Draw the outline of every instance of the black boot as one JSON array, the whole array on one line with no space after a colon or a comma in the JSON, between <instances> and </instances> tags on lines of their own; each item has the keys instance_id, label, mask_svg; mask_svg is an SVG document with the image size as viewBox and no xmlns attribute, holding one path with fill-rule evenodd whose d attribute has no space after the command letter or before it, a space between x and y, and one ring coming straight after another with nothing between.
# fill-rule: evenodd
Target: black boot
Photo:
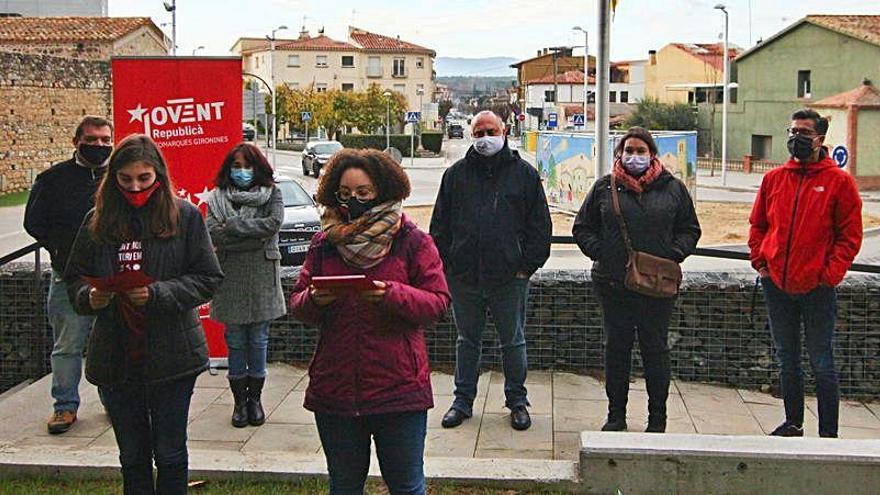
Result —
<instances>
[{"instance_id":1,"label":"black boot","mask_svg":"<svg viewBox=\"0 0 880 495\"><path fill-rule=\"evenodd\" d=\"M261 404L261 392L266 378L248 377L247 406L247 420L250 425L255 426L259 426L265 423L265 416L263 408Z\"/></svg>"},{"instance_id":2,"label":"black boot","mask_svg":"<svg viewBox=\"0 0 880 495\"><path fill-rule=\"evenodd\" d=\"M248 390L248 380L246 376L241 378L229 379L230 388L233 394L234 400L234 406L231 423L235 428L242 428L248 424L247 402Z\"/></svg>"}]
</instances>

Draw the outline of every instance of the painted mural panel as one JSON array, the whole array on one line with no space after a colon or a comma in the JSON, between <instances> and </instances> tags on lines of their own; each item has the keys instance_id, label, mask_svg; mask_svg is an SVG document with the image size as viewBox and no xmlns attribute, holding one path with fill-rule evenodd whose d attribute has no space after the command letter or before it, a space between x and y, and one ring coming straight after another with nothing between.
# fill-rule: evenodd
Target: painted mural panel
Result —
<instances>
[{"instance_id":1,"label":"painted mural panel","mask_svg":"<svg viewBox=\"0 0 880 495\"><path fill-rule=\"evenodd\" d=\"M551 205L564 209L574 211L579 209L594 181L594 170L595 156L594 135L585 135L542 132L538 135L536 154L538 168L544 180L546 194ZM685 182L692 191L695 186L696 170L696 132L671 133L653 133L659 149L658 156L671 173ZM617 133L610 136L608 156L612 156L612 149L623 134Z\"/></svg>"}]
</instances>

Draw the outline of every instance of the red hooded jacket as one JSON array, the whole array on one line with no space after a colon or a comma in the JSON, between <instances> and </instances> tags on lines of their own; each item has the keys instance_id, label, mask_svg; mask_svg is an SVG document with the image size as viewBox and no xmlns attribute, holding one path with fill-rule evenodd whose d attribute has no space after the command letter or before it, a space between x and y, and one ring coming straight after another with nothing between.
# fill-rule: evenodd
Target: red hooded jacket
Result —
<instances>
[{"instance_id":1,"label":"red hooded jacket","mask_svg":"<svg viewBox=\"0 0 880 495\"><path fill-rule=\"evenodd\" d=\"M863 233L861 212L862 204L855 181L850 174L838 168L829 157L825 156L818 162L804 165L792 160L766 174L755 201L750 217L749 247L752 266L756 269L767 268L774 284L788 294L801 294L809 292L819 285L833 287L841 282L861 247Z\"/></svg>"},{"instance_id":2,"label":"red hooded jacket","mask_svg":"<svg viewBox=\"0 0 880 495\"><path fill-rule=\"evenodd\" d=\"M319 342L309 367L309 383L305 397L305 408L315 412L349 416L427 410L433 406L429 364L423 328L439 319L447 309L450 297L439 254L431 237L420 230L404 216L390 252L382 262L372 268L361 270L346 264L322 232L315 235L290 299L291 315L305 323L317 326L320 332ZM377 304L368 303L357 295L341 295L332 303L323 307L317 306L310 297L309 288L313 275L343 275L365 273L369 279L387 282L384 300Z\"/></svg>"}]
</instances>

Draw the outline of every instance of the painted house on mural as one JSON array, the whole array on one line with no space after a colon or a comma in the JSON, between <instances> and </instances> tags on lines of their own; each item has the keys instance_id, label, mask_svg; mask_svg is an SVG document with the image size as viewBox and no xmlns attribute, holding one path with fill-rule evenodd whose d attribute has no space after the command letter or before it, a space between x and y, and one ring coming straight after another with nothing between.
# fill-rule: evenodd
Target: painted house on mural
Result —
<instances>
[{"instance_id":1,"label":"painted house on mural","mask_svg":"<svg viewBox=\"0 0 880 495\"><path fill-rule=\"evenodd\" d=\"M737 71L738 97L729 108L728 155L734 159L749 155L754 159L781 162L788 158L786 129L791 113L800 108L812 107L831 116L829 135L825 142L830 146L856 144L855 149L849 149L851 170L861 187L880 187L880 141L880 117L874 107L874 85L880 80L880 15L811 15L800 20L740 55L736 60ZM716 128L716 139L720 140L720 124Z\"/></svg>"},{"instance_id":2,"label":"painted house on mural","mask_svg":"<svg viewBox=\"0 0 880 495\"><path fill-rule=\"evenodd\" d=\"M410 109L417 109L422 104L431 103L435 93L434 50L402 40L398 37L390 37L349 26L349 38L345 41L335 40L320 32L314 37L304 27L297 39L276 39L273 56L267 39L239 38L231 48L231 52L242 57L243 70L257 75L266 81L270 81L270 66L274 72L276 84L287 84L291 89L324 92L329 90L352 91L364 91L372 84L377 84L383 89L399 92L406 97Z\"/></svg>"}]
</instances>

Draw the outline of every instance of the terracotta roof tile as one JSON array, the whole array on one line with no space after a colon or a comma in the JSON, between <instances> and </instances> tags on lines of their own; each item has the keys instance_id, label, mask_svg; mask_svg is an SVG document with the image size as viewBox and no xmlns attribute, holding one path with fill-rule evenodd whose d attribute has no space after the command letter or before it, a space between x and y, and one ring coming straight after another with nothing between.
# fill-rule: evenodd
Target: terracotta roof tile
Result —
<instances>
[{"instance_id":1,"label":"terracotta roof tile","mask_svg":"<svg viewBox=\"0 0 880 495\"><path fill-rule=\"evenodd\" d=\"M150 26L157 31L157 34L162 33L148 17L2 17L0 21L0 43L47 43L83 41L112 42L143 26Z\"/></svg>"},{"instance_id":2,"label":"terracotta roof tile","mask_svg":"<svg viewBox=\"0 0 880 495\"><path fill-rule=\"evenodd\" d=\"M558 75L555 81L559 84L584 84L584 72L577 70L571 70ZM543 77L527 81L523 84L550 84L554 83L553 75L543 76ZM590 75L588 84L595 84L595 77Z\"/></svg>"},{"instance_id":3,"label":"terracotta roof tile","mask_svg":"<svg viewBox=\"0 0 880 495\"><path fill-rule=\"evenodd\" d=\"M833 108L845 108L849 106L861 107L880 108L880 92L877 88L870 84L863 84L852 90L827 97L808 106L816 107Z\"/></svg>"},{"instance_id":4,"label":"terracotta roof tile","mask_svg":"<svg viewBox=\"0 0 880 495\"><path fill-rule=\"evenodd\" d=\"M388 52L411 53L420 53L435 56L435 51L397 38L393 38L370 32L361 29L350 27L349 34L351 40L359 45L365 50L369 51Z\"/></svg>"},{"instance_id":5,"label":"terracotta roof tile","mask_svg":"<svg viewBox=\"0 0 880 495\"><path fill-rule=\"evenodd\" d=\"M806 21L834 31L860 39L876 45L880 45L880 15L807 15Z\"/></svg>"},{"instance_id":6,"label":"terracotta roof tile","mask_svg":"<svg viewBox=\"0 0 880 495\"><path fill-rule=\"evenodd\" d=\"M356 51L357 47L350 43L338 41L321 34L320 36L299 39L281 44L276 44L276 49L286 50L341 51Z\"/></svg>"},{"instance_id":7,"label":"terracotta roof tile","mask_svg":"<svg viewBox=\"0 0 880 495\"><path fill-rule=\"evenodd\" d=\"M723 61L722 57L723 49L723 44L719 43L711 44L699 44L673 43L672 45L688 53L703 62L713 67L718 70L723 70ZM730 60L735 59L742 51L739 47L728 46L728 56Z\"/></svg>"}]
</instances>

